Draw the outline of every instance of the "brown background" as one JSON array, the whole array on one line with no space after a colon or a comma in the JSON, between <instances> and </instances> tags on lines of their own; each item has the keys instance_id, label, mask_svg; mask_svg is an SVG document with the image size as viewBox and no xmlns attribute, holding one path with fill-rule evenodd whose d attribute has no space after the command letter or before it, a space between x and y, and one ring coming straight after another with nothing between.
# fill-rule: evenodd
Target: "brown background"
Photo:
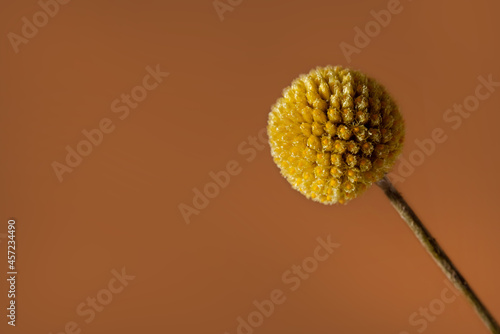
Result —
<instances>
[{"instance_id":1,"label":"brown background","mask_svg":"<svg viewBox=\"0 0 500 334\"><path fill-rule=\"evenodd\" d=\"M0 72L1 231L6 234L8 217L18 219L18 325L14 328L6 325L7 285L1 279L1 333L60 333L68 321L77 321L84 333L236 333L236 318L254 311L252 301L265 299L273 289L283 289L288 299L253 333L418 333L407 317L441 295L445 278L376 187L346 206L322 206L293 191L279 174L266 147L251 163L236 148L266 125L270 106L294 77L318 65L350 65L379 79L399 102L408 127L404 158L416 148L413 140L427 138L435 127L444 128L449 138L399 187L496 317L500 319L498 187L498 132L500 92L496 92L454 132L442 119L445 110L474 92L478 76L491 74L500 82L498 1L402 1L403 11L348 64L339 47L340 42L353 43L355 25L362 27L371 20L370 11L385 9L388 1L287 1L245 0L220 21L211 1L73 1L61 7L59 13L15 54L6 34L10 32L20 33L23 16L30 17L40 9L36 1L1 0L0 16ZM50 163L64 161L66 144L74 147L83 137L81 130L95 128L103 117L112 119L117 128L59 184ZM222 170L230 159L238 161L243 171L186 226L177 206L181 203L191 204L194 189L210 181L209 172ZM329 236L342 246L294 293L281 280L281 274L313 253L317 237ZM146 66L158 65L171 75L122 121L110 110L110 102L142 82ZM428 326L425 333L488 333L462 296ZM137 277L88 325L75 312L76 306L107 286L113 268ZM5 238L0 245L2 254L6 253Z\"/></svg>"}]
</instances>

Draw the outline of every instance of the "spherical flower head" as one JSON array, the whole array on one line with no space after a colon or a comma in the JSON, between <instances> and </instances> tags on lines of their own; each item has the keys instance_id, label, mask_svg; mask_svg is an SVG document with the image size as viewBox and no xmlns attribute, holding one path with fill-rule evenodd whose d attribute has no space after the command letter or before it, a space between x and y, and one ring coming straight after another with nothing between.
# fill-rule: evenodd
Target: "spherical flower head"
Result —
<instances>
[{"instance_id":1,"label":"spherical flower head","mask_svg":"<svg viewBox=\"0 0 500 334\"><path fill-rule=\"evenodd\" d=\"M404 122L397 105L383 86L371 78L358 71L338 66L328 66L323 68L319 67L295 79L290 86L284 89L283 94L272 107L267 128L272 155L282 174L294 188L309 198L325 204L345 203L363 193L370 185L379 180L391 169L402 150L404 138Z\"/></svg>"}]
</instances>

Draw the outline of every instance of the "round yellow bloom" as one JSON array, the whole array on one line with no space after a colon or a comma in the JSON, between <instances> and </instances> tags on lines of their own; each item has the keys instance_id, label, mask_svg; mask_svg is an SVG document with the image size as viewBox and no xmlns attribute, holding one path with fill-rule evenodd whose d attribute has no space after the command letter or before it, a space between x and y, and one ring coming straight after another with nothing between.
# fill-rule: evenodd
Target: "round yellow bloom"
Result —
<instances>
[{"instance_id":1,"label":"round yellow bloom","mask_svg":"<svg viewBox=\"0 0 500 334\"><path fill-rule=\"evenodd\" d=\"M290 86L284 89L283 96L277 100L270 113L267 129L273 158L284 176L294 188L313 200L326 204L345 203L361 194L373 183L379 180L390 170L402 149L404 138L404 122L396 104L382 85L358 71L338 66L334 67L328 66L323 68L319 67L295 79Z\"/></svg>"}]
</instances>

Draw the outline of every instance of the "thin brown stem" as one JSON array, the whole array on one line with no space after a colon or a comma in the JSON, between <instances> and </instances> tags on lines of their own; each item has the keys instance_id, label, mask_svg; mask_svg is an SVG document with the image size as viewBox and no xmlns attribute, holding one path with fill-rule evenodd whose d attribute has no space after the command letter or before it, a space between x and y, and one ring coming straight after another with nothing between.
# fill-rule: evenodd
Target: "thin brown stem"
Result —
<instances>
[{"instance_id":1,"label":"thin brown stem","mask_svg":"<svg viewBox=\"0 0 500 334\"><path fill-rule=\"evenodd\" d=\"M424 247L437 263L447 277L454 285L457 289L461 291L472 305L484 323L493 334L500 334L500 327L497 322L481 301L455 266L434 238L426 228L399 192L395 188L386 176L376 184L382 189L389 199L394 207L413 232Z\"/></svg>"}]
</instances>

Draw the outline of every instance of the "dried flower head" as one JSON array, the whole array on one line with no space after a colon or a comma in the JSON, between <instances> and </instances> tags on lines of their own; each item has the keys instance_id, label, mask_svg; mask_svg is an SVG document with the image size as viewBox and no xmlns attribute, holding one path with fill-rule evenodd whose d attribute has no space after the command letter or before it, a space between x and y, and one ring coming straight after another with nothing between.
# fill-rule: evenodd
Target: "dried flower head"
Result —
<instances>
[{"instance_id":1,"label":"dried flower head","mask_svg":"<svg viewBox=\"0 0 500 334\"><path fill-rule=\"evenodd\" d=\"M360 72L346 68L329 66L312 70L308 74L300 76L292 82L291 86L284 89L283 96L277 100L269 115L268 132L272 155L282 174L294 188L313 200L326 204L344 203L356 197L366 190L371 184L381 179L391 168L402 149L404 138L404 122L396 104L382 85Z\"/></svg>"}]
</instances>

